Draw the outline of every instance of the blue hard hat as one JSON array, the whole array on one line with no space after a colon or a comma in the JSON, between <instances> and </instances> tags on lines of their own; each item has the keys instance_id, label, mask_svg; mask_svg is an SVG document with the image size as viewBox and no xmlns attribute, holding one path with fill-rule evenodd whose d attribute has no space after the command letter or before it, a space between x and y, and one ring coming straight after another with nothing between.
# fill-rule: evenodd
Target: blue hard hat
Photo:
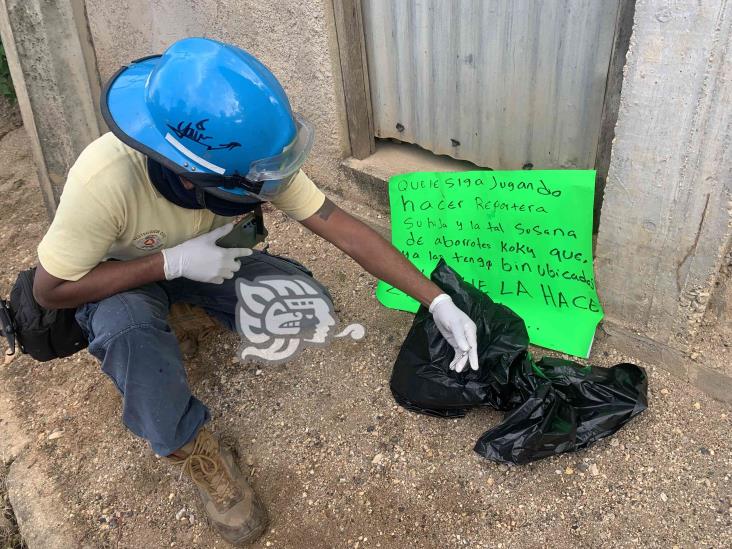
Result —
<instances>
[{"instance_id":1,"label":"blue hard hat","mask_svg":"<svg viewBox=\"0 0 732 549\"><path fill-rule=\"evenodd\" d=\"M103 116L113 133L125 143L160 162L197 186L225 200L247 202L259 199L268 200L283 190L305 161L312 145L314 134L312 127L304 118L292 111L287 97L277 78L260 62L241 48L204 38L187 38L174 43L161 55L143 58L121 68L109 81L105 87L101 103Z\"/></svg>"}]
</instances>

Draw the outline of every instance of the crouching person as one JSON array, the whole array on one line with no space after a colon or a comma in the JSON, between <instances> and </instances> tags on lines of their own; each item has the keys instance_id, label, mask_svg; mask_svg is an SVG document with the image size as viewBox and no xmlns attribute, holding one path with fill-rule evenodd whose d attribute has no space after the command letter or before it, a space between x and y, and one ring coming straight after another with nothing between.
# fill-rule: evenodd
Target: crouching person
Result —
<instances>
[{"instance_id":1,"label":"crouching person","mask_svg":"<svg viewBox=\"0 0 732 549\"><path fill-rule=\"evenodd\" d=\"M428 305L442 333L455 348L454 368L462 370L468 362L477 369L475 324L384 239L330 202L301 170L313 142L313 129L303 117L292 112L285 92L270 71L248 53L236 47L205 39L186 39L173 44L162 56L145 58L120 69L105 87L101 109L111 132L90 143L71 168L55 218L38 248L39 263L33 288L37 302L49 308L77 307L77 319L89 340L89 349L122 395L122 419L127 429L147 440L152 450L183 470L197 486L210 521L230 544L249 544L267 528L266 507L250 487L232 455L206 427L210 410L190 392L179 346L166 318L172 303L199 305L229 328L234 329L236 304L235 278L291 273L291 265L273 256L245 248L221 248L215 242L232 230L232 220L269 202L342 250L373 274Z\"/></svg>"}]
</instances>

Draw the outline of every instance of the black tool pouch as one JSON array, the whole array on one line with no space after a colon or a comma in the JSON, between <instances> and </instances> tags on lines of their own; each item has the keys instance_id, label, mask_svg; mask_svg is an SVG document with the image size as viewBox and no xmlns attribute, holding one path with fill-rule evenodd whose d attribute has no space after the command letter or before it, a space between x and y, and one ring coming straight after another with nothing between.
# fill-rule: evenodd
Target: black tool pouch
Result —
<instances>
[{"instance_id":1,"label":"black tool pouch","mask_svg":"<svg viewBox=\"0 0 732 549\"><path fill-rule=\"evenodd\" d=\"M33 284L36 268L20 272L11 290L9 301L0 300L0 334L4 335L8 342L8 354L14 354L16 345L24 352L40 362L69 356L86 347L89 343L75 319L76 309L47 309L38 304L33 295Z\"/></svg>"}]
</instances>

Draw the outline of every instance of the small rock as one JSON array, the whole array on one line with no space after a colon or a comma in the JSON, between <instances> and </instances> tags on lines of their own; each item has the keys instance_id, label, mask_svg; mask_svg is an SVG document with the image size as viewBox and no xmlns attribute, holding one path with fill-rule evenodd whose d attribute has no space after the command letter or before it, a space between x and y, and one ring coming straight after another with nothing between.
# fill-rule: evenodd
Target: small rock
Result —
<instances>
[{"instance_id":1,"label":"small rock","mask_svg":"<svg viewBox=\"0 0 732 549\"><path fill-rule=\"evenodd\" d=\"M695 402L693 405L693 407L695 410L699 410L701 408L701 404L699 402Z\"/></svg>"},{"instance_id":2,"label":"small rock","mask_svg":"<svg viewBox=\"0 0 732 549\"><path fill-rule=\"evenodd\" d=\"M662 492L660 495L660 499L664 502L667 502L668 500L668 498L666 494Z\"/></svg>"},{"instance_id":3,"label":"small rock","mask_svg":"<svg viewBox=\"0 0 732 549\"><path fill-rule=\"evenodd\" d=\"M182 508L176 513L175 518L177 521L181 520L181 519L186 512L186 508Z\"/></svg>"},{"instance_id":4,"label":"small rock","mask_svg":"<svg viewBox=\"0 0 732 549\"><path fill-rule=\"evenodd\" d=\"M174 493L170 493L167 500L172 501L174 497Z\"/></svg>"},{"instance_id":5,"label":"small rock","mask_svg":"<svg viewBox=\"0 0 732 549\"><path fill-rule=\"evenodd\" d=\"M599 470L596 464L594 463L590 465L589 470L590 474L593 476L598 476L599 474Z\"/></svg>"},{"instance_id":6,"label":"small rock","mask_svg":"<svg viewBox=\"0 0 732 549\"><path fill-rule=\"evenodd\" d=\"M48 440L54 440L60 438L65 435L63 430L56 430L48 436Z\"/></svg>"},{"instance_id":7,"label":"small rock","mask_svg":"<svg viewBox=\"0 0 732 549\"><path fill-rule=\"evenodd\" d=\"M612 440L611 438L610 444L611 446L616 447L619 445L619 441L615 438L613 438Z\"/></svg>"},{"instance_id":8,"label":"small rock","mask_svg":"<svg viewBox=\"0 0 732 549\"><path fill-rule=\"evenodd\" d=\"M590 467L589 463L581 462L577 465L578 470L583 471L583 472L588 470Z\"/></svg>"},{"instance_id":9,"label":"small rock","mask_svg":"<svg viewBox=\"0 0 732 549\"><path fill-rule=\"evenodd\" d=\"M663 387L660 391L661 394L664 395L668 395L669 393L668 389L664 388Z\"/></svg>"},{"instance_id":10,"label":"small rock","mask_svg":"<svg viewBox=\"0 0 732 549\"><path fill-rule=\"evenodd\" d=\"M570 467L566 467L565 471L564 472L565 475L571 475L574 473L574 469Z\"/></svg>"},{"instance_id":11,"label":"small rock","mask_svg":"<svg viewBox=\"0 0 732 549\"><path fill-rule=\"evenodd\" d=\"M384 459L384 455L381 453L377 453L372 460L372 464L377 465L381 464L382 463Z\"/></svg>"},{"instance_id":12,"label":"small rock","mask_svg":"<svg viewBox=\"0 0 732 549\"><path fill-rule=\"evenodd\" d=\"M701 447L699 450L701 454L706 455L710 455L710 453L711 453L709 449L704 447Z\"/></svg>"},{"instance_id":13,"label":"small rock","mask_svg":"<svg viewBox=\"0 0 732 549\"><path fill-rule=\"evenodd\" d=\"M257 369L255 372L255 375L258 376L262 374L262 370L261 369Z\"/></svg>"},{"instance_id":14,"label":"small rock","mask_svg":"<svg viewBox=\"0 0 732 549\"><path fill-rule=\"evenodd\" d=\"M195 519L194 515L189 515L188 520L191 525L195 524Z\"/></svg>"}]
</instances>

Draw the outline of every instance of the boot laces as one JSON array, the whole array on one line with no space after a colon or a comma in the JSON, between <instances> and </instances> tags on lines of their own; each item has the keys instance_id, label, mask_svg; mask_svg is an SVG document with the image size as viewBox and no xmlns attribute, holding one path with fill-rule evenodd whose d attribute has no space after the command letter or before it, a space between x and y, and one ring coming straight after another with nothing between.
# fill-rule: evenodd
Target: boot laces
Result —
<instances>
[{"instance_id":1,"label":"boot laces","mask_svg":"<svg viewBox=\"0 0 732 549\"><path fill-rule=\"evenodd\" d=\"M219 504L224 504L237 497L238 491L234 483L229 477L220 457L218 441L207 431L201 431L196 438L192 451L182 462L182 468L181 475L186 472L195 483L205 491Z\"/></svg>"}]
</instances>

